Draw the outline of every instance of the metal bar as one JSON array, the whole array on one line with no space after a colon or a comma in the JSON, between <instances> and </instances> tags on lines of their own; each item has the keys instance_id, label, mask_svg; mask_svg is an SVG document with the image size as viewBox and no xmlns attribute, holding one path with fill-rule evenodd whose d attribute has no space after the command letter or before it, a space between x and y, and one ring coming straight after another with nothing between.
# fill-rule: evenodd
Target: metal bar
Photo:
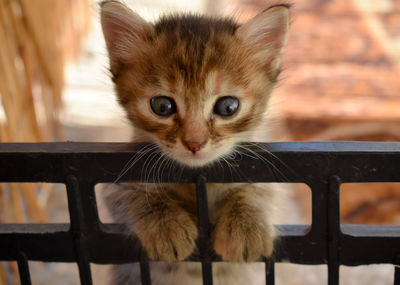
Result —
<instances>
[{"instance_id":1,"label":"metal bar","mask_svg":"<svg viewBox=\"0 0 400 285\"><path fill-rule=\"evenodd\" d=\"M313 248L315 255L319 255L319 259L322 255L326 263L327 257L327 234L328 230L327 226L327 215L328 217L327 208L328 202L327 183L318 177L313 177L312 182L308 184L312 192L312 223L311 227L310 232L307 233L307 239L310 244ZM303 252L303 248L299 247L298 246L298 250ZM325 160L325 169L327 164ZM323 175L328 175L324 173Z\"/></svg>"},{"instance_id":2,"label":"metal bar","mask_svg":"<svg viewBox=\"0 0 400 285\"><path fill-rule=\"evenodd\" d=\"M400 283L400 266L398 265L395 266L394 283L392 284L396 285L399 285Z\"/></svg>"},{"instance_id":3,"label":"metal bar","mask_svg":"<svg viewBox=\"0 0 400 285\"><path fill-rule=\"evenodd\" d=\"M207 196L206 181L205 177L201 176L197 176L196 185L196 193L197 203L198 217L199 233L198 246L200 255L202 262L202 267L203 285L213 285L212 270L212 265L210 256L209 252L210 244L209 239L211 228L209 221L208 204Z\"/></svg>"},{"instance_id":4,"label":"metal bar","mask_svg":"<svg viewBox=\"0 0 400 285\"><path fill-rule=\"evenodd\" d=\"M339 284L339 273L340 245L340 233L341 235L340 226L340 197L339 199L340 191L340 178L336 176L332 176L329 181L327 205L327 209L328 241L328 248L327 252L328 260L328 285L335 285Z\"/></svg>"},{"instance_id":5,"label":"metal bar","mask_svg":"<svg viewBox=\"0 0 400 285\"><path fill-rule=\"evenodd\" d=\"M340 227L339 190L340 182L399 182L398 167L400 163L400 143L327 142L323 143L260 143L249 152L233 162L238 170L224 176L219 169L211 167L202 169L184 169L176 176L163 172L159 177L158 182L172 182L193 183L193 177L197 177L196 183L200 233L199 240L200 257L192 256L188 260L202 262L204 284L212 284L212 262L221 260L211 254L209 240L210 228L207 203L206 182L283 182L272 171L267 169L263 161L255 158L254 153L266 155L261 149L266 148L280 159L275 162L286 182L304 182L313 189L313 224L310 232L306 226L282 226L279 249L275 252L277 263L283 260L303 264L328 264L329 284L338 284L339 265L357 265L379 263L399 264L396 255L400 250L400 226L370 226L344 225ZM126 162L142 148L141 144L57 143L34 144L0 143L0 182L65 182L66 173L73 174L67 179L68 200L71 218L71 229L66 225L0 224L0 260L18 260L29 274L29 268L24 266L18 252L23 252L31 260L66 262L77 261L83 284L91 284L90 261L102 264L145 261L132 243L135 238L127 239L120 231L118 225L99 225L93 189L95 183L115 181ZM140 171L134 171L121 177L120 181L140 181ZM395 266L394 283L400 284L400 269ZM135 166L140 169L147 160L146 156L139 158ZM266 271L266 282L273 280L274 271ZM141 268L144 279L148 278L145 264ZM337 176L326 181L333 174Z\"/></svg>"},{"instance_id":6,"label":"metal bar","mask_svg":"<svg viewBox=\"0 0 400 285\"><path fill-rule=\"evenodd\" d=\"M110 143L76 142L37 143L8 143L0 142L0 153L17 154L33 153L38 155L51 154L64 154L73 153L77 154L106 153L112 154L121 153L131 153L137 151L143 148L148 143ZM400 142L373 142L333 141L331 142L281 142L253 143L256 145L267 147L268 150L274 153L284 152L299 153L345 153L349 154L356 153L390 153L395 154L400 151ZM257 147L253 149L257 152L266 153Z\"/></svg>"},{"instance_id":7,"label":"metal bar","mask_svg":"<svg viewBox=\"0 0 400 285\"><path fill-rule=\"evenodd\" d=\"M16 260L18 250L24 251L30 260L53 262L75 262L74 245L69 229L69 224L0 224L0 260ZM394 226L341 225L343 233L340 241L342 252L340 261L342 265L351 266L382 263L395 264L393 255L400 251L400 226ZM115 224L103 224L104 231L88 236L87 243L89 247L89 260L94 263L105 264L116 264L138 262L143 261L141 250L132 239L121 233L121 225ZM279 225L279 241L275 255L275 261L279 262L283 260L301 264L326 264L326 251L312 242L325 243L326 232L321 234L321 239L310 238L308 231L309 226L295 225ZM192 256L188 261L200 261L199 256ZM216 262L221 261L212 255L211 261ZM106 246L112 244L113 246Z\"/></svg>"},{"instance_id":8,"label":"metal bar","mask_svg":"<svg viewBox=\"0 0 400 285\"><path fill-rule=\"evenodd\" d=\"M400 284L400 255L399 253L396 257L394 271L394 283L392 284L396 285Z\"/></svg>"},{"instance_id":9,"label":"metal bar","mask_svg":"<svg viewBox=\"0 0 400 285\"><path fill-rule=\"evenodd\" d=\"M88 255L87 231L85 223L83 207L79 191L79 183L76 177L70 174L67 178L67 191L69 211L70 215L71 227L70 231L74 241L76 260L78 267L80 276L81 284L90 285L92 284L92 279L91 272Z\"/></svg>"},{"instance_id":10,"label":"metal bar","mask_svg":"<svg viewBox=\"0 0 400 285\"><path fill-rule=\"evenodd\" d=\"M140 262L140 269L141 279L142 285L151 285L151 280L149 264L148 262Z\"/></svg>"},{"instance_id":11,"label":"metal bar","mask_svg":"<svg viewBox=\"0 0 400 285\"><path fill-rule=\"evenodd\" d=\"M275 283L275 265L274 261L270 259L266 259L265 263L266 267L266 285L274 285Z\"/></svg>"},{"instance_id":12,"label":"metal bar","mask_svg":"<svg viewBox=\"0 0 400 285\"><path fill-rule=\"evenodd\" d=\"M239 171L233 171L231 175L221 175L221 171L218 166L199 169L184 168L181 175L172 175L166 171L157 176L158 182L172 182L191 183L193 178L200 174L207 178L208 183L217 182L226 183L243 182L282 182L282 177L276 177L276 173L266 170L265 161L254 159L254 152L262 156L266 154L260 148L267 149L279 158L275 165L285 178L285 182L302 182L307 184L321 180L332 174L326 166L328 162L333 174L338 175L343 183L348 182L400 182L396 165L400 165L400 143L375 144L361 143L260 143L251 148L233 162ZM114 182L125 165L133 155L140 153L141 144L98 144L94 143L26 144L10 144L0 143L0 181L7 182L44 182L65 183L65 172L80 176L76 169L83 170L88 180L98 182ZM118 181L141 181L141 171L132 171L122 176ZM149 156L144 156L136 162L135 167L141 169ZM157 160L156 153L153 161Z\"/></svg>"},{"instance_id":13,"label":"metal bar","mask_svg":"<svg viewBox=\"0 0 400 285\"><path fill-rule=\"evenodd\" d=\"M30 285L31 283L30 273L29 268L28 259L25 253L21 252L19 252L18 257L18 261L17 259L19 273L21 285Z\"/></svg>"}]
</instances>

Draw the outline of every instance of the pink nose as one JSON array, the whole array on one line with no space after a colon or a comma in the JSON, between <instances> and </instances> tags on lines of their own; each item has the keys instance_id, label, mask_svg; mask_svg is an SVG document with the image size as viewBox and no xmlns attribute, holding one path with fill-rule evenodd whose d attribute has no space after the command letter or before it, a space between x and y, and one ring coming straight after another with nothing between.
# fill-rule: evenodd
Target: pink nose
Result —
<instances>
[{"instance_id":1,"label":"pink nose","mask_svg":"<svg viewBox=\"0 0 400 285\"><path fill-rule=\"evenodd\" d=\"M198 151L206 144L206 140L198 142L199 141L190 141L182 140L184 146L194 154Z\"/></svg>"}]
</instances>

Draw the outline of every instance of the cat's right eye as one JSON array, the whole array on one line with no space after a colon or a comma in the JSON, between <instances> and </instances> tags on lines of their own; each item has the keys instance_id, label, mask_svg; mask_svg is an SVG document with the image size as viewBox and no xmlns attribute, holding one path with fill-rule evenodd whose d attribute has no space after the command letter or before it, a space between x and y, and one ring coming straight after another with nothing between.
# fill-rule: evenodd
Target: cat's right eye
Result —
<instances>
[{"instance_id":1,"label":"cat's right eye","mask_svg":"<svg viewBox=\"0 0 400 285\"><path fill-rule=\"evenodd\" d=\"M226 117L234 115L238 110L239 108L239 101L237 98L229 96L225 96L217 100L214 106L214 113L223 117Z\"/></svg>"},{"instance_id":2,"label":"cat's right eye","mask_svg":"<svg viewBox=\"0 0 400 285\"><path fill-rule=\"evenodd\" d=\"M151 98L150 103L152 109L154 113L160 116L164 116L166 117L171 115L177 111L176 105L175 101L171 98L164 96L157 96L159 97L155 97Z\"/></svg>"}]
</instances>

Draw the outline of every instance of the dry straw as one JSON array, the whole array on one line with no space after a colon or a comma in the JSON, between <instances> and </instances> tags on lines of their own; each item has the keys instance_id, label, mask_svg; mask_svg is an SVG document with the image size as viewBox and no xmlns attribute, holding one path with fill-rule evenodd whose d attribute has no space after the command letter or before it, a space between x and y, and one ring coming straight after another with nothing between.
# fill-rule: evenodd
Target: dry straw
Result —
<instances>
[{"instance_id":1,"label":"dry straw","mask_svg":"<svg viewBox=\"0 0 400 285\"><path fill-rule=\"evenodd\" d=\"M63 138L59 118L64 75L64 69L66 61L77 56L82 39L88 30L90 21L89 0L0 0L0 142L34 142L59 140ZM49 194L49 188L39 184L0 184L0 222L36 222L43 223L47 220L45 199L38 199ZM7 284L6 271L17 272L14 263L0 265L0 284Z\"/></svg>"}]
</instances>

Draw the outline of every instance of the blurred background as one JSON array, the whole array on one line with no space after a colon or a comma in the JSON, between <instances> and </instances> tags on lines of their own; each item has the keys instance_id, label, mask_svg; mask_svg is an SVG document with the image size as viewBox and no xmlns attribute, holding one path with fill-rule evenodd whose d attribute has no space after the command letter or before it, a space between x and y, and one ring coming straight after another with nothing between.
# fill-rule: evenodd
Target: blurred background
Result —
<instances>
[{"instance_id":1,"label":"blurred background","mask_svg":"<svg viewBox=\"0 0 400 285\"><path fill-rule=\"evenodd\" d=\"M400 141L400 0L290 0L293 5L290 37L284 54L282 78L273 94L272 107L277 115L283 140L304 141L351 140L378 141ZM99 22L98 0L0 0L0 142L81 141L129 141L131 135L129 125L115 99L108 71L108 60ZM24 223L69 222L65 189L64 185L26 184L0 184L0 222ZM342 184L341 207L342 223L373 224L400 224L400 183ZM126 4L148 20L156 20L161 13L193 11L204 14L233 16L240 22L244 22L275 2L266 0L159 0L155 1L123 0ZM32 263L34 284L78 284L75 265L61 267L53 264ZM362 267L341 269L342 284L392 284L392 267L376 266L377 270ZM281 265L277 265L277 284L325 284L326 267L314 268L292 265L290 270L301 269L299 274L279 274ZM292 196L302 220L289 222L310 223L311 205L310 191L305 187L295 187ZM15 263L0 263L0 284L17 284ZM55 274L47 274L49 269ZM369 281L361 282L361 277Z\"/></svg>"}]
</instances>

